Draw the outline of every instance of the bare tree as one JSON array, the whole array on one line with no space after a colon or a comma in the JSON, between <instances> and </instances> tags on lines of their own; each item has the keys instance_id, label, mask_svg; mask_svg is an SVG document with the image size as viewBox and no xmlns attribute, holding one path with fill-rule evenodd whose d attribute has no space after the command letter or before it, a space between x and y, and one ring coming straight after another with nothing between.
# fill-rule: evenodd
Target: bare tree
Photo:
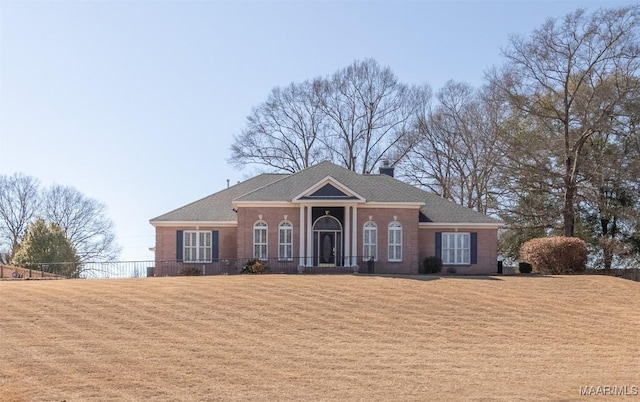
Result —
<instances>
[{"instance_id":1,"label":"bare tree","mask_svg":"<svg viewBox=\"0 0 640 402\"><path fill-rule=\"evenodd\" d=\"M53 185L44 192L43 217L49 222L54 223L62 229L76 251L79 260L83 262L90 261L107 261L115 259L119 252L119 248L116 244L113 223L106 215L106 206L97 200L87 197L74 188L60 185Z\"/></svg>"},{"instance_id":2,"label":"bare tree","mask_svg":"<svg viewBox=\"0 0 640 402\"><path fill-rule=\"evenodd\" d=\"M540 148L559 150L552 156L551 165L560 166L558 170L562 177L563 203L562 211L564 236L573 236L575 228L576 204L584 146L587 140L605 130L610 121L625 112L623 107L630 95L638 93L638 74L640 67L640 6L636 5L614 9L601 9L589 15L583 10L579 10L561 19L550 19L527 38L512 35L509 46L503 51L507 61L500 74L495 73L490 76L492 84L501 89L514 108L516 114L523 113L535 120L539 130L547 132L549 141L537 144ZM541 162L548 164L549 160Z\"/></svg>"},{"instance_id":3,"label":"bare tree","mask_svg":"<svg viewBox=\"0 0 640 402\"><path fill-rule=\"evenodd\" d=\"M317 139L322 135L326 122L326 118L320 104L321 93L324 89L324 83L319 79L299 83L293 83L286 87L273 89L267 101L255 108L247 119L247 125L239 136L235 136L229 161L233 165L240 168L251 163L264 165L282 171L295 172L310 166L324 159L324 149Z\"/></svg>"},{"instance_id":4,"label":"bare tree","mask_svg":"<svg viewBox=\"0 0 640 402\"><path fill-rule=\"evenodd\" d=\"M21 241L25 234L30 223L36 218L39 208L41 200L39 183L37 179L20 173L16 173L11 176L0 175L0 246L7 247L11 256L15 251L17 246Z\"/></svg>"},{"instance_id":5,"label":"bare tree","mask_svg":"<svg viewBox=\"0 0 640 402\"><path fill-rule=\"evenodd\" d=\"M323 141L333 156L334 161L349 169L363 173L370 173L383 158L393 165L400 161L416 143L418 137L415 130L418 113L425 108L430 96L430 87L410 87L399 82L389 67L381 68L375 60L367 59L363 61L356 61L351 65L335 73L327 83L327 89L324 93L323 109L331 121Z\"/></svg>"},{"instance_id":6,"label":"bare tree","mask_svg":"<svg viewBox=\"0 0 640 402\"><path fill-rule=\"evenodd\" d=\"M372 58L364 61L357 61L327 78L319 78L291 84L284 89L276 88L270 94L267 101L255 108L247 119L247 125L240 135L234 137L229 163L242 168L247 164L258 164L280 171L295 172L327 159L353 170L369 174L379 162L384 159L393 164L402 159L415 143L417 137L415 128L418 111L424 108L430 97L430 89L426 87L410 87L400 83L388 67L382 68Z\"/></svg>"},{"instance_id":7,"label":"bare tree","mask_svg":"<svg viewBox=\"0 0 640 402\"><path fill-rule=\"evenodd\" d=\"M499 133L499 112L492 110L500 105L491 100L488 91L476 91L467 84L450 81L436 95L437 105L421 117L418 123L420 142L410 151L407 159L402 168L402 174L409 182L426 187L431 191L464 206L486 213L495 203L495 186L498 174L497 167L501 158L501 150L496 144Z\"/></svg>"}]
</instances>

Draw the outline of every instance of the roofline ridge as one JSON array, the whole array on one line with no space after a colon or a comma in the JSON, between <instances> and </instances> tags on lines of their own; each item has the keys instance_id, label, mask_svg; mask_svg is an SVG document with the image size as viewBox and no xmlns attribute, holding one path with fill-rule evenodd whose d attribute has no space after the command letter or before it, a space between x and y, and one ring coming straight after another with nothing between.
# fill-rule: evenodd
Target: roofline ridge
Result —
<instances>
[{"instance_id":1,"label":"roofline ridge","mask_svg":"<svg viewBox=\"0 0 640 402\"><path fill-rule=\"evenodd\" d=\"M285 179L292 176L294 174L288 173L262 173L259 175L255 177L258 177L262 175L267 175L282 176L282 177L278 179L273 181L262 186L254 189L248 192L242 194L235 197L231 200L232 203L236 201L238 199L243 197L260 190Z\"/></svg>"},{"instance_id":2,"label":"roofline ridge","mask_svg":"<svg viewBox=\"0 0 640 402\"><path fill-rule=\"evenodd\" d=\"M262 173L250 178L232 185L228 187L200 198L187 204L183 205L172 210L157 216L149 220L149 222L155 221L164 216L185 208L202 201L208 198L230 190L238 186L251 180L257 179L258 177L266 175L277 175L277 173Z\"/></svg>"},{"instance_id":3,"label":"roofline ridge","mask_svg":"<svg viewBox=\"0 0 640 402\"><path fill-rule=\"evenodd\" d=\"M234 202L241 198L261 190L269 186L277 183L281 181L295 176L306 171L317 167L323 164L330 164L335 166L340 167L346 170L349 170L332 162L328 160L324 160L320 162L297 171L292 173L272 173L284 176L278 180L276 180L263 186L238 196L232 199L232 202Z\"/></svg>"}]
</instances>

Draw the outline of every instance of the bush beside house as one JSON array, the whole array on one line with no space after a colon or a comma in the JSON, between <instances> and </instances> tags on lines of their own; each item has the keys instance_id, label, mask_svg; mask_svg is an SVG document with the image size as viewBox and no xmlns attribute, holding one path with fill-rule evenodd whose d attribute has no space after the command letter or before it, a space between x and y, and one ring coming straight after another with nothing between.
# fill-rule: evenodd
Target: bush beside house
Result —
<instances>
[{"instance_id":1,"label":"bush beside house","mask_svg":"<svg viewBox=\"0 0 640 402\"><path fill-rule=\"evenodd\" d=\"M268 273L269 269L267 265L263 262L257 259L249 259L244 265L242 269L242 273L255 274L259 274Z\"/></svg>"},{"instance_id":2,"label":"bush beside house","mask_svg":"<svg viewBox=\"0 0 640 402\"><path fill-rule=\"evenodd\" d=\"M531 264L527 262L520 262L519 265L519 272L525 274L527 274L532 273L533 269Z\"/></svg>"},{"instance_id":3,"label":"bush beside house","mask_svg":"<svg viewBox=\"0 0 640 402\"><path fill-rule=\"evenodd\" d=\"M526 262L532 265L532 272L542 274L569 274L583 272L586 268L588 254L587 245L583 240L573 237L548 237L546 238L536 238L523 243L520 249L520 257L521 261Z\"/></svg>"},{"instance_id":4,"label":"bush beside house","mask_svg":"<svg viewBox=\"0 0 640 402\"><path fill-rule=\"evenodd\" d=\"M442 269L442 262L441 258L433 256L425 257L422 264L420 268L420 274L433 274L440 273Z\"/></svg>"}]
</instances>

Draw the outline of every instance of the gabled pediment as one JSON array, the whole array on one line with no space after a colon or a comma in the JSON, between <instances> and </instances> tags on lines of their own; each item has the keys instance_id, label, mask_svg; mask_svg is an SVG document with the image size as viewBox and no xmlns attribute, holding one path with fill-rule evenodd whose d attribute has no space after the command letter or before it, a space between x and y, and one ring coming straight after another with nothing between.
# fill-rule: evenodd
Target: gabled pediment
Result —
<instances>
[{"instance_id":1,"label":"gabled pediment","mask_svg":"<svg viewBox=\"0 0 640 402\"><path fill-rule=\"evenodd\" d=\"M305 190L297 196L293 198L292 202L299 202L313 200L323 200L327 201L331 200L342 201L365 202L365 199L357 193L330 176L328 176Z\"/></svg>"},{"instance_id":2,"label":"gabled pediment","mask_svg":"<svg viewBox=\"0 0 640 402\"><path fill-rule=\"evenodd\" d=\"M333 197L349 197L349 195L337 188L333 184L332 186L329 182L308 196L312 198Z\"/></svg>"}]
</instances>

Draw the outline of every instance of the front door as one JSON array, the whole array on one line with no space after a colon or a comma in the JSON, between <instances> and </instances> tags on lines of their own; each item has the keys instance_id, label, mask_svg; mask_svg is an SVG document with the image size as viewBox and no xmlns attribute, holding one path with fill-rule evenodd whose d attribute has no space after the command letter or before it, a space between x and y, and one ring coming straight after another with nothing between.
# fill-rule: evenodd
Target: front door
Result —
<instances>
[{"instance_id":1,"label":"front door","mask_svg":"<svg viewBox=\"0 0 640 402\"><path fill-rule=\"evenodd\" d=\"M334 217L327 214L316 220L313 226L313 260L314 266L341 266L342 227L339 221Z\"/></svg>"},{"instance_id":2,"label":"front door","mask_svg":"<svg viewBox=\"0 0 640 402\"><path fill-rule=\"evenodd\" d=\"M319 242L318 247L320 260L320 264L326 264L335 265L335 232L319 232Z\"/></svg>"}]
</instances>

